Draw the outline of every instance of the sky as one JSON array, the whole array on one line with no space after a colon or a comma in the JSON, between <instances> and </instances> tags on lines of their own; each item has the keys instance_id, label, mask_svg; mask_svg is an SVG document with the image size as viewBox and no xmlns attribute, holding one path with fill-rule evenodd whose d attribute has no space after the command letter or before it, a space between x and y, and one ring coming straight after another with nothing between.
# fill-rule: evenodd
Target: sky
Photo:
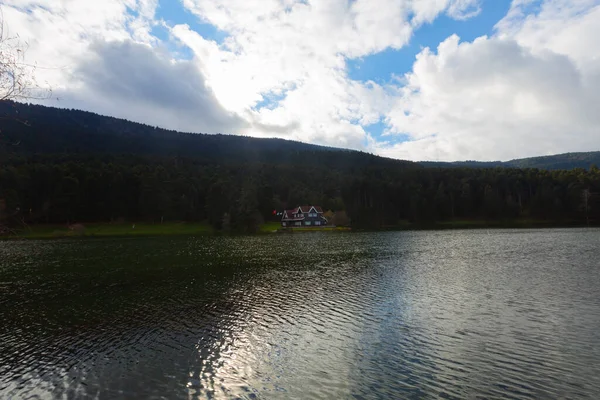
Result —
<instances>
[{"instance_id":1,"label":"sky","mask_svg":"<svg viewBox=\"0 0 600 400\"><path fill-rule=\"evenodd\" d=\"M577 151L600 151L600 0L102 0L1 0L5 29L27 43L26 62L38 66L34 74L39 85L52 88L52 97L42 101L45 105L86 110L180 131L284 138L324 145L355 149L393 158L413 160L502 160Z\"/></svg>"}]
</instances>

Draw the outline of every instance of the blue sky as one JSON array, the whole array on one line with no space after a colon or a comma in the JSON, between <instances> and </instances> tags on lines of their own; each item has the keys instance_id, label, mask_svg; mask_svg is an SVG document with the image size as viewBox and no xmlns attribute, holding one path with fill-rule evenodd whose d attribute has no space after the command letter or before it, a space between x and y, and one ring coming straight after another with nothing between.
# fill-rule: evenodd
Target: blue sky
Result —
<instances>
[{"instance_id":1,"label":"blue sky","mask_svg":"<svg viewBox=\"0 0 600 400\"><path fill-rule=\"evenodd\" d=\"M443 14L438 17L434 22L424 24L414 31L413 35L408 45L400 49L389 48L379 53L358 58L347 60L349 78L354 80L365 81L371 80L380 83L385 83L391 80L393 75L402 75L410 71L417 55L423 48L428 47L434 49L445 39L454 34L458 35L463 41L471 41L480 36L494 34L494 25L504 17L510 8L511 0L480 0L481 11L477 16L464 20L457 20ZM184 7L181 0L159 0L156 15L157 19L164 20L168 25L185 24L204 38L221 43L229 34L219 30ZM168 30L160 26L156 26L152 33L162 40L168 43ZM266 100L265 105L272 104Z\"/></svg>"},{"instance_id":2,"label":"blue sky","mask_svg":"<svg viewBox=\"0 0 600 400\"><path fill-rule=\"evenodd\" d=\"M454 34L458 35L463 41L471 41L480 36L493 34L495 24L506 14L510 7L511 0L483 0L481 4L481 12L476 16L465 21L456 20L444 15L439 16L434 22L425 24L415 31L408 46L398 50L388 49L380 53L362 58L349 61L349 75L352 79L361 80L373 80L379 83L389 82L393 75L402 75L411 71L416 55L425 47L435 50L441 41Z\"/></svg>"},{"instance_id":3,"label":"blue sky","mask_svg":"<svg viewBox=\"0 0 600 400\"><path fill-rule=\"evenodd\" d=\"M167 25L186 24L193 30L205 38L217 41L219 44L228 35L224 32L220 31L209 23L205 22L184 7L181 0L159 0L155 18L166 21ZM157 36L164 41L168 41L168 33L166 29L158 27L156 31Z\"/></svg>"},{"instance_id":4,"label":"blue sky","mask_svg":"<svg viewBox=\"0 0 600 400\"><path fill-rule=\"evenodd\" d=\"M434 51L441 42L451 35L456 34L464 41L471 41L480 36L493 34L495 25L506 14L510 7L511 0L484 0L481 4L481 12L476 16L465 21L453 19L445 15L441 15L432 23L426 23L414 32L409 45L398 50L394 49L388 49L376 54L357 59L348 60L348 74L351 79L362 81L371 80L381 84L387 83L395 76L402 76L411 71L417 55L425 48L429 48ZM374 137L390 143L400 143L410 139L407 135L398 135L394 137L381 137L386 127L385 123L377 123L365 128Z\"/></svg>"},{"instance_id":5,"label":"blue sky","mask_svg":"<svg viewBox=\"0 0 600 400\"><path fill-rule=\"evenodd\" d=\"M474 17L464 20L454 19L445 14L441 15L431 23L425 23L414 31L408 45L400 49L389 48L379 53L357 58L347 58L347 74L350 79L358 81L373 81L383 85L388 83L396 76L402 76L411 71L417 55L426 47L435 50L439 43L455 33L464 41L471 41L480 36L493 34L495 25L509 11L511 0L481 0L480 5L481 11ZM228 33L219 30L209 23L202 20L185 8L180 1L160 0L157 12L157 18L165 21L168 25L185 24L206 39L213 40L221 45ZM365 126L365 130L376 139L380 138L388 143L399 143L409 140L409 136L402 134L392 137L381 137L387 125L381 121ZM253 109L263 108L272 109L286 96L280 95L266 94L263 100L257 103ZM168 42L168 30L162 27L156 27L153 33L163 41ZM183 57L191 58L193 53L183 45L172 49Z\"/></svg>"}]
</instances>

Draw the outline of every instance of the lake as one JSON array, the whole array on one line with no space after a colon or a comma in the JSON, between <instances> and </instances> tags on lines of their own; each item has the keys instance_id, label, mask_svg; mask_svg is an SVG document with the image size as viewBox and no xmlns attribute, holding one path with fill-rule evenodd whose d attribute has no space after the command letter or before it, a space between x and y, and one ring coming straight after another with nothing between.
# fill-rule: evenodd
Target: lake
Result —
<instances>
[{"instance_id":1,"label":"lake","mask_svg":"<svg viewBox=\"0 0 600 400\"><path fill-rule=\"evenodd\" d=\"M235 237L194 237L0 242L0 398L97 398L101 399L162 398L293 398L297 399L340 398L366 399L479 398L547 399L551 398L600 398L600 229L553 229L545 230L489 230L353 233L316 233Z\"/></svg>"}]
</instances>

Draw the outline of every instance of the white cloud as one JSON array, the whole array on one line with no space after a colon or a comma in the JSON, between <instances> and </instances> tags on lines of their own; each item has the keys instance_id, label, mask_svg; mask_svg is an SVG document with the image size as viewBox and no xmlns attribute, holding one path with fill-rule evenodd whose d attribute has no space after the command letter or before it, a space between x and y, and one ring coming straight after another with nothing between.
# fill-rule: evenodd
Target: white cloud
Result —
<instances>
[{"instance_id":1,"label":"white cloud","mask_svg":"<svg viewBox=\"0 0 600 400\"><path fill-rule=\"evenodd\" d=\"M425 48L418 56L412 72L406 75L407 85L399 90L395 105L387 116L392 132L410 135L414 141L392 145L374 145L375 150L382 154L401 158L434 160L477 159L503 159L573 151L599 150L600 146L600 115L597 111L600 106L600 42L593 38L600 37L600 7L597 2L552 0L543 3L537 14L524 14L524 1L514 1L508 16L498 24L498 33L493 37L481 37L472 42L460 43L458 37L452 36L438 46L437 53Z\"/></svg>"},{"instance_id":2,"label":"white cloud","mask_svg":"<svg viewBox=\"0 0 600 400\"><path fill-rule=\"evenodd\" d=\"M460 0L451 4L448 10L448 15L456 19L461 20L465 20L477 16L481 11L481 6L479 1L465 0Z\"/></svg>"},{"instance_id":3,"label":"white cloud","mask_svg":"<svg viewBox=\"0 0 600 400\"><path fill-rule=\"evenodd\" d=\"M225 133L243 129L247 123L238 116L225 110L217 101L212 90L206 87L205 79L194 63L187 61L172 61L164 51L157 51L146 45L127 41L123 42L95 42L90 49L95 55L79 65L71 77L78 86L57 93L61 106L84 109L159 126L166 126L180 131L205 132L221 132Z\"/></svg>"},{"instance_id":4,"label":"white cloud","mask_svg":"<svg viewBox=\"0 0 600 400\"><path fill-rule=\"evenodd\" d=\"M58 1L52 0L4 0L2 7L5 25L12 33L17 34L28 44L26 62L39 64L37 72L39 82L46 82L55 89L65 89L71 85L70 75L80 62L84 62L93 54L89 50L90 44L98 40L107 41L134 39L139 42L151 43L155 41L149 33L156 5L156 0L113 0L93 1L67 0Z\"/></svg>"},{"instance_id":5,"label":"white cloud","mask_svg":"<svg viewBox=\"0 0 600 400\"><path fill-rule=\"evenodd\" d=\"M8 0L3 7L4 19L8 28L28 43L26 62L39 65L36 71L38 83L49 86L53 92L48 104L61 107L77 108L173 129L198 132L235 132L247 125L240 117L224 109L217 100L212 90L206 86L206 79L194 62L172 59L157 39L151 35L151 29L157 22L154 18L158 2L154 0L107 0L100 2L72 0L55 1L45 0Z\"/></svg>"},{"instance_id":6,"label":"white cloud","mask_svg":"<svg viewBox=\"0 0 600 400\"><path fill-rule=\"evenodd\" d=\"M399 49L409 42L414 29L445 11L454 16L464 18L466 13L477 14L478 0L354 0L299 1L259 0L184 0L184 5L201 19L228 33L230 37L221 45L207 40L186 26L174 26L171 33L194 51L210 86L219 100L226 108L244 116L252 124L241 133L258 136L271 134L268 126L289 127L287 135L301 140L364 149L367 138L365 126L378 121L390 103L385 90L376 84L354 82L347 77L346 59L366 56L390 48ZM284 96L274 107L264 107L257 110L255 106L271 94Z\"/></svg>"}]
</instances>

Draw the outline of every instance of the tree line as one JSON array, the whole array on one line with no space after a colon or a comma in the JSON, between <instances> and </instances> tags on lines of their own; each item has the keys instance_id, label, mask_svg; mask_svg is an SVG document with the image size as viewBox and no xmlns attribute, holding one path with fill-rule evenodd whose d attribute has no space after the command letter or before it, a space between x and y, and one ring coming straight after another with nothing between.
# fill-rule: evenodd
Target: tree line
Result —
<instances>
[{"instance_id":1,"label":"tree line","mask_svg":"<svg viewBox=\"0 0 600 400\"><path fill-rule=\"evenodd\" d=\"M277 220L272 212L307 204L320 205L324 210L344 211L355 228L386 228L411 223L417 226L432 226L441 222L463 220L492 221L535 220L555 224L600 225L600 173L597 167L568 170L554 170L507 168L437 167L425 168L415 163L388 159L361 152L342 150L276 139L257 139L234 136L179 133L86 112L0 101L0 226L17 226L24 224L63 224L111 221L208 221L215 229L253 232L262 222Z\"/></svg>"},{"instance_id":2,"label":"tree line","mask_svg":"<svg viewBox=\"0 0 600 400\"><path fill-rule=\"evenodd\" d=\"M600 170L594 167L589 170L558 171L507 169L439 169L405 168L393 170L377 167L346 173L318 166L299 168L287 165L251 164L228 166L209 164L186 158L165 158L130 156L79 157L59 155L16 157L6 160L0 170L0 185L1 219L12 224L62 223L112 221L207 221L215 228L254 232L263 221L274 220L273 212L303 204L321 205L325 210L345 211L356 228L377 228L395 226L407 221L418 225L457 220L484 220L488 221L528 219L558 223L597 224L600 220Z\"/></svg>"}]
</instances>

